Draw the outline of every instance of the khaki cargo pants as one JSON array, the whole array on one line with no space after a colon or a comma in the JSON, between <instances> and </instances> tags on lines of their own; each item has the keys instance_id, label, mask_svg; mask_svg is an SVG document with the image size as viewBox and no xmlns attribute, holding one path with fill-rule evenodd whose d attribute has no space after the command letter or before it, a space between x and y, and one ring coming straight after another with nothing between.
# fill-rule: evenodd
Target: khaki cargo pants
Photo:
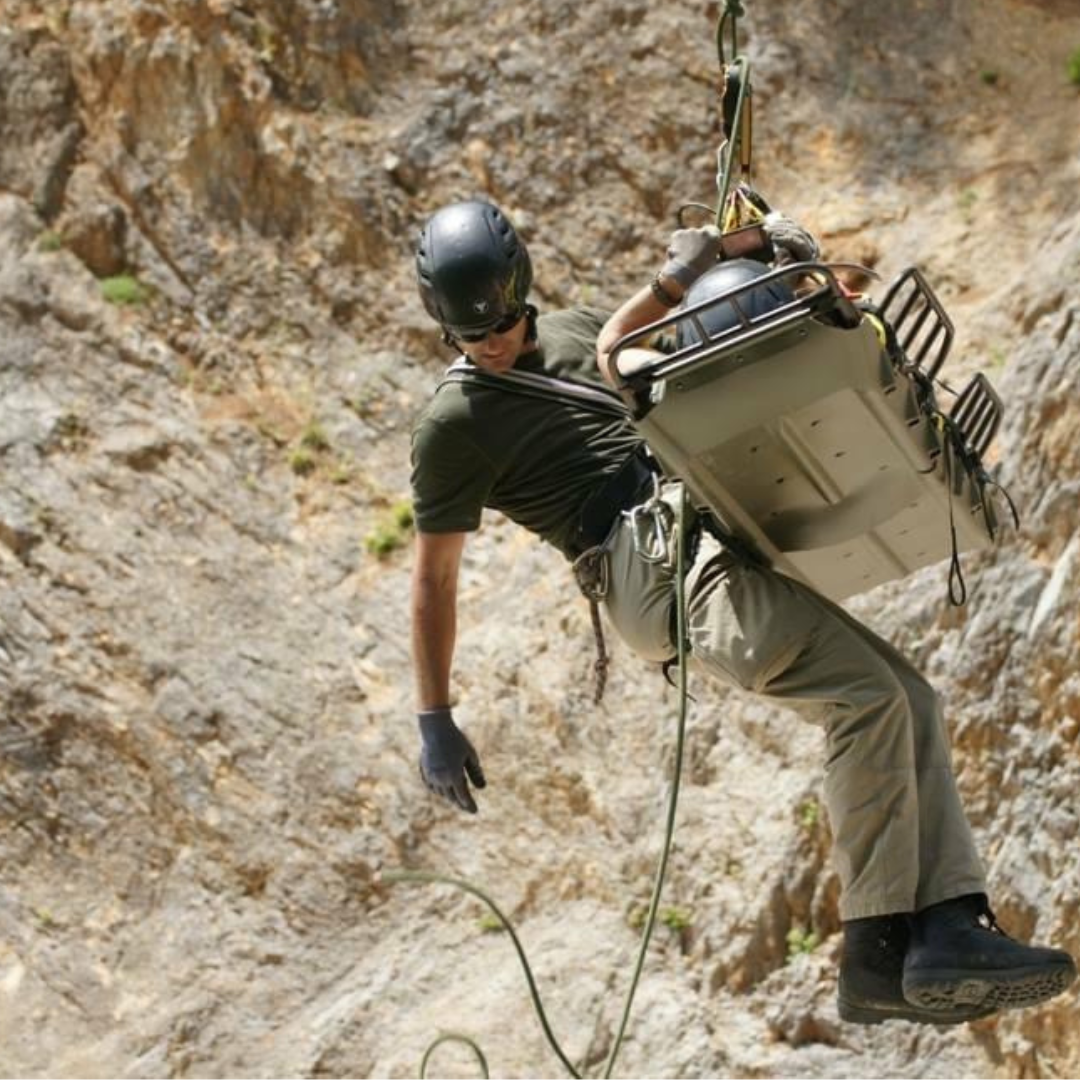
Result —
<instances>
[{"instance_id":1,"label":"khaki cargo pants","mask_svg":"<svg viewBox=\"0 0 1080 1080\"><path fill-rule=\"evenodd\" d=\"M985 876L960 802L951 766L947 729L936 692L899 652L831 602L789 578L731 555L711 536L705 533L687 576L687 627L694 667L727 683L788 705L803 718L823 727L826 735L824 794L834 842L833 858L843 884L840 913L843 920L918 910L944 899L985 890ZM673 655L674 555L654 563L641 558L642 530L623 517L607 540L609 584L605 606L611 622L630 647L651 660ZM673 504L678 487L664 495Z\"/></svg>"}]
</instances>

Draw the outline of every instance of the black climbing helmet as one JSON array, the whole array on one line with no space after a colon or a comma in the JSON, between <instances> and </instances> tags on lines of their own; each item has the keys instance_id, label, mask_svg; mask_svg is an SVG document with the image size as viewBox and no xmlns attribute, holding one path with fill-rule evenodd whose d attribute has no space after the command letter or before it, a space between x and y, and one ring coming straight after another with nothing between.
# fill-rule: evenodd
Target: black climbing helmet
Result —
<instances>
[{"instance_id":1,"label":"black climbing helmet","mask_svg":"<svg viewBox=\"0 0 1080 1080\"><path fill-rule=\"evenodd\" d=\"M421 232L416 251L416 266L420 295L429 314L449 332L475 333L492 328L515 314L523 315L532 279L532 264L526 247L505 215L493 204L478 199L446 206L433 215Z\"/></svg>"},{"instance_id":2,"label":"black climbing helmet","mask_svg":"<svg viewBox=\"0 0 1080 1080\"><path fill-rule=\"evenodd\" d=\"M698 318L710 336L714 336L742 325L733 303L737 303L747 319L754 319L796 299L792 290L783 280L774 280L742 293L731 303L720 303L699 313ZM686 292L680 308L689 308L741 287L770 272L768 265L752 259L734 259L719 263L697 279ZM693 323L687 318L678 322L677 345L681 348L700 342L700 337Z\"/></svg>"}]
</instances>

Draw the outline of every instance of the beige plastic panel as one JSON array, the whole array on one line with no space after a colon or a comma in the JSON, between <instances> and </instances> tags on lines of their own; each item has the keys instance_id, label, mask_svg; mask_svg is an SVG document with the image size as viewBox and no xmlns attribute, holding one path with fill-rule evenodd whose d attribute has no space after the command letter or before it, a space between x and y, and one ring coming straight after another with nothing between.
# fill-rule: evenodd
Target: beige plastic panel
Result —
<instances>
[{"instance_id":1,"label":"beige plastic panel","mask_svg":"<svg viewBox=\"0 0 1080 1080\"><path fill-rule=\"evenodd\" d=\"M869 322L845 331L807 318L741 346L737 341L706 360L690 360L651 387L655 406L637 425L666 469L684 478L696 503L711 507L730 528L762 549L780 570L804 580L832 599L843 599L951 555L947 468L952 478L952 510L959 551L990 545L996 523L987 521L979 492L927 417L919 412L912 383L890 365Z\"/></svg>"}]
</instances>

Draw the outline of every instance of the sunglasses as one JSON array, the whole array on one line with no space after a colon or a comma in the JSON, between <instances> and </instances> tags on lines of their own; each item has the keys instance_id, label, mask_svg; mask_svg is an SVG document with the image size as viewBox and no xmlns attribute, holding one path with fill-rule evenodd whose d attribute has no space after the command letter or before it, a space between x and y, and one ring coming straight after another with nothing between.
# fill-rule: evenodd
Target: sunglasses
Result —
<instances>
[{"instance_id":1,"label":"sunglasses","mask_svg":"<svg viewBox=\"0 0 1080 1080\"><path fill-rule=\"evenodd\" d=\"M483 329L459 329L448 326L447 330L450 335L463 343L474 344L482 342L491 334L499 335L507 333L520 321L524 314L523 309L509 313L497 322Z\"/></svg>"}]
</instances>

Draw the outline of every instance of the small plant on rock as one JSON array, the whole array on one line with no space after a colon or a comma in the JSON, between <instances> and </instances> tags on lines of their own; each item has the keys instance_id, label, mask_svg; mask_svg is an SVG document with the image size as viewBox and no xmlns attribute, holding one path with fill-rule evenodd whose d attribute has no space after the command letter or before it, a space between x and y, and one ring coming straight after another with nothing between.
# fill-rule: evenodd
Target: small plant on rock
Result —
<instances>
[{"instance_id":1,"label":"small plant on rock","mask_svg":"<svg viewBox=\"0 0 1080 1080\"><path fill-rule=\"evenodd\" d=\"M314 471L317 465L314 454L308 449L301 445L291 452L288 459L289 465L293 472L299 476L308 476Z\"/></svg>"},{"instance_id":2,"label":"small plant on rock","mask_svg":"<svg viewBox=\"0 0 1080 1080\"><path fill-rule=\"evenodd\" d=\"M310 450L319 452L328 450L330 446L329 440L322 426L319 422L312 420L303 431L300 441L302 446Z\"/></svg>"},{"instance_id":3,"label":"small plant on rock","mask_svg":"<svg viewBox=\"0 0 1080 1080\"><path fill-rule=\"evenodd\" d=\"M407 500L394 505L387 516L377 524L365 539L365 549L379 558L384 558L395 550L405 545L409 532L413 529L414 519L412 505Z\"/></svg>"},{"instance_id":4,"label":"small plant on rock","mask_svg":"<svg viewBox=\"0 0 1080 1080\"><path fill-rule=\"evenodd\" d=\"M1069 80L1072 85L1080 87L1080 48L1076 48L1070 55L1067 62L1067 72Z\"/></svg>"},{"instance_id":5,"label":"small plant on rock","mask_svg":"<svg viewBox=\"0 0 1080 1080\"><path fill-rule=\"evenodd\" d=\"M786 935L787 951L787 958L789 962L801 956L813 952L821 942L818 936L812 929L797 926L793 926Z\"/></svg>"},{"instance_id":6,"label":"small plant on rock","mask_svg":"<svg viewBox=\"0 0 1080 1080\"><path fill-rule=\"evenodd\" d=\"M673 931L680 932L689 929L693 921L692 912L688 909L677 907L664 907L658 913L659 921Z\"/></svg>"},{"instance_id":7,"label":"small plant on rock","mask_svg":"<svg viewBox=\"0 0 1080 1080\"><path fill-rule=\"evenodd\" d=\"M128 274L122 274L101 279L100 287L103 298L108 302L119 305L135 306L147 303L152 298L152 290L135 276Z\"/></svg>"}]
</instances>

